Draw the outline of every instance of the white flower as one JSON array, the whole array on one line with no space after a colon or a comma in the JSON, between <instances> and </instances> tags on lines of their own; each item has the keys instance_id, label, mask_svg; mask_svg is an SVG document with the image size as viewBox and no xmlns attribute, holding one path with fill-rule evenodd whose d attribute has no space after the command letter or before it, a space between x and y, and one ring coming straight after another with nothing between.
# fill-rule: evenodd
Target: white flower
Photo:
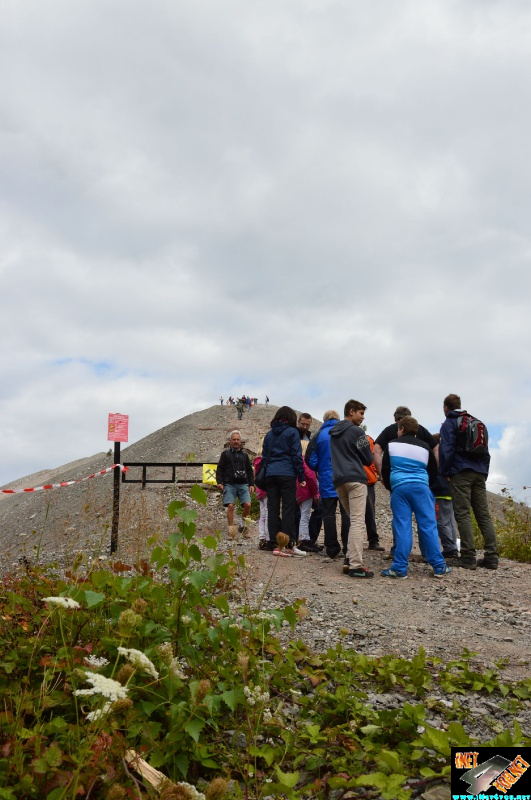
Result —
<instances>
[{"instance_id":1,"label":"white flower","mask_svg":"<svg viewBox=\"0 0 531 800\"><path fill-rule=\"evenodd\" d=\"M52 604L59 605L65 608L74 609L80 608L80 604L76 601L71 598L67 597L46 597L48 598L43 598L43 602Z\"/></svg>"},{"instance_id":2,"label":"white flower","mask_svg":"<svg viewBox=\"0 0 531 800\"><path fill-rule=\"evenodd\" d=\"M191 621L191 617L190 616L185 614L186 615L182 615L181 620L181 621L184 625L188 625Z\"/></svg>"},{"instance_id":3,"label":"white flower","mask_svg":"<svg viewBox=\"0 0 531 800\"><path fill-rule=\"evenodd\" d=\"M107 666L110 662L104 657L98 657L94 655L88 655L90 656L83 658L87 665L95 668L99 668Z\"/></svg>"},{"instance_id":4,"label":"white flower","mask_svg":"<svg viewBox=\"0 0 531 800\"><path fill-rule=\"evenodd\" d=\"M181 786L187 789L190 793L193 800L205 800L205 795L197 790L198 789L194 786L185 782L180 782L176 784L177 787Z\"/></svg>"},{"instance_id":5,"label":"white flower","mask_svg":"<svg viewBox=\"0 0 531 800\"><path fill-rule=\"evenodd\" d=\"M174 657L170 663L169 670L175 677L185 680L186 676L181 668L180 662L178 658Z\"/></svg>"},{"instance_id":6,"label":"white flower","mask_svg":"<svg viewBox=\"0 0 531 800\"><path fill-rule=\"evenodd\" d=\"M96 721L103 716L105 716L110 710L112 706L111 702L106 702L103 707L104 708L94 710L94 711L87 713L86 718L88 722Z\"/></svg>"},{"instance_id":7,"label":"white flower","mask_svg":"<svg viewBox=\"0 0 531 800\"><path fill-rule=\"evenodd\" d=\"M134 666L152 676L155 680L159 680L159 674L154 665L147 657L145 654L138 650L120 647L118 647L118 653L128 659Z\"/></svg>"},{"instance_id":8,"label":"white flower","mask_svg":"<svg viewBox=\"0 0 531 800\"><path fill-rule=\"evenodd\" d=\"M86 681L92 684L92 689L80 689L73 692L77 696L87 696L99 694L113 702L119 699L124 699L127 695L127 687L122 686L119 682L96 673L85 671Z\"/></svg>"}]
</instances>

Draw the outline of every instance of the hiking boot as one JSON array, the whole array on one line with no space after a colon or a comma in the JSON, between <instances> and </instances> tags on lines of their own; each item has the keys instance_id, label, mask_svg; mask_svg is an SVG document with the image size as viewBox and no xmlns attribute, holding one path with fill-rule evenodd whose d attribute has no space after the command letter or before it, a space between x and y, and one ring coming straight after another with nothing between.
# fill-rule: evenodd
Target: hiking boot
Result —
<instances>
[{"instance_id":1,"label":"hiking boot","mask_svg":"<svg viewBox=\"0 0 531 800\"><path fill-rule=\"evenodd\" d=\"M319 547L312 542L308 538L298 543L298 548L306 552L315 553L320 552Z\"/></svg>"},{"instance_id":2,"label":"hiking boot","mask_svg":"<svg viewBox=\"0 0 531 800\"><path fill-rule=\"evenodd\" d=\"M343 563L343 573L348 574L349 572L350 566L350 562L349 558L345 557Z\"/></svg>"},{"instance_id":3,"label":"hiking boot","mask_svg":"<svg viewBox=\"0 0 531 800\"><path fill-rule=\"evenodd\" d=\"M435 578L441 578L451 573L453 571L452 570L449 566L445 565L444 567L437 570L436 571L435 569L433 574Z\"/></svg>"},{"instance_id":4,"label":"hiking boot","mask_svg":"<svg viewBox=\"0 0 531 800\"><path fill-rule=\"evenodd\" d=\"M267 540L263 539L262 538L259 542L258 546L260 550L265 550L266 548Z\"/></svg>"},{"instance_id":5,"label":"hiking boot","mask_svg":"<svg viewBox=\"0 0 531 800\"><path fill-rule=\"evenodd\" d=\"M355 568L349 569L349 576L353 578L374 578L374 573L361 566Z\"/></svg>"},{"instance_id":6,"label":"hiking boot","mask_svg":"<svg viewBox=\"0 0 531 800\"><path fill-rule=\"evenodd\" d=\"M469 570L476 570L477 566L476 561L469 561L463 560L462 556L456 563L456 566Z\"/></svg>"},{"instance_id":7,"label":"hiking boot","mask_svg":"<svg viewBox=\"0 0 531 800\"><path fill-rule=\"evenodd\" d=\"M229 525L228 528L228 535L230 539L234 540L237 538L238 532L238 527L235 525Z\"/></svg>"},{"instance_id":8,"label":"hiking boot","mask_svg":"<svg viewBox=\"0 0 531 800\"><path fill-rule=\"evenodd\" d=\"M454 560L458 558L459 558L459 553L456 549L455 551L446 552L442 551L442 555L445 560Z\"/></svg>"},{"instance_id":9,"label":"hiking boot","mask_svg":"<svg viewBox=\"0 0 531 800\"><path fill-rule=\"evenodd\" d=\"M408 577L407 573L401 573L397 572L391 568L381 570L381 576L385 577L397 579L407 579Z\"/></svg>"},{"instance_id":10,"label":"hiking boot","mask_svg":"<svg viewBox=\"0 0 531 800\"><path fill-rule=\"evenodd\" d=\"M383 556L384 560L394 560L394 553L390 552Z\"/></svg>"},{"instance_id":11,"label":"hiking boot","mask_svg":"<svg viewBox=\"0 0 531 800\"><path fill-rule=\"evenodd\" d=\"M381 545L380 545L378 541L376 542L370 542L368 546L368 550L377 551L383 551L386 549Z\"/></svg>"},{"instance_id":12,"label":"hiking boot","mask_svg":"<svg viewBox=\"0 0 531 800\"><path fill-rule=\"evenodd\" d=\"M266 551L273 552L277 547L276 543L275 543L270 540L265 540L262 547L260 548Z\"/></svg>"},{"instance_id":13,"label":"hiking boot","mask_svg":"<svg viewBox=\"0 0 531 800\"><path fill-rule=\"evenodd\" d=\"M496 561L490 560L486 558L482 558L477 561L477 566L483 568L492 570L496 570L498 567L498 562Z\"/></svg>"}]
</instances>

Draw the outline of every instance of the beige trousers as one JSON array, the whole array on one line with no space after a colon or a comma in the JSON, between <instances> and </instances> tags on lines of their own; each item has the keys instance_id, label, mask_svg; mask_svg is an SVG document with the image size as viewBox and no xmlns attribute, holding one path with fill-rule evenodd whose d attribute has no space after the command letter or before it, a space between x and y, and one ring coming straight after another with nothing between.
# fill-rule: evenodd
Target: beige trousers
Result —
<instances>
[{"instance_id":1,"label":"beige trousers","mask_svg":"<svg viewBox=\"0 0 531 800\"><path fill-rule=\"evenodd\" d=\"M345 555L349 560L350 568L355 568L363 565L363 542L366 536L365 515L367 492L367 485L362 483L354 482L347 482L336 487L337 494L342 506L350 517L350 527L347 552Z\"/></svg>"}]
</instances>

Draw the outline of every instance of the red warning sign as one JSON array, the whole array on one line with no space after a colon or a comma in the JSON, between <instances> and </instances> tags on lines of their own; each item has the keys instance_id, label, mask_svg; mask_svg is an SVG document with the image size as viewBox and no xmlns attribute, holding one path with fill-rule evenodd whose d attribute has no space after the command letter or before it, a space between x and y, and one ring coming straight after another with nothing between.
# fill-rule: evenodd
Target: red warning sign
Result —
<instances>
[{"instance_id":1,"label":"red warning sign","mask_svg":"<svg viewBox=\"0 0 531 800\"><path fill-rule=\"evenodd\" d=\"M108 418L108 441L121 442L128 442L128 424L129 416L117 413L109 413Z\"/></svg>"}]
</instances>

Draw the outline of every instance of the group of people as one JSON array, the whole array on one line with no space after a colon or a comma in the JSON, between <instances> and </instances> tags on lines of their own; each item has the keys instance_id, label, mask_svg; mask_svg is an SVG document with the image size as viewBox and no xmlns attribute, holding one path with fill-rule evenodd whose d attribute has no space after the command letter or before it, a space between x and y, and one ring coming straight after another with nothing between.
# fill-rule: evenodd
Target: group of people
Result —
<instances>
[{"instance_id":1,"label":"group of people","mask_svg":"<svg viewBox=\"0 0 531 800\"><path fill-rule=\"evenodd\" d=\"M375 575L363 565L363 544L366 535L370 550L383 550L378 537L375 515L375 484L380 479L391 494L393 544L390 553L392 564L380 574L389 579L407 578L409 557L413 544L412 513L416 517L420 550L436 578L451 574L451 565L473 570L498 568L498 550L495 530L488 508L486 485L490 461L486 427L462 408L459 396L451 393L443 401L445 420L438 435L433 435L415 420L406 406L397 407L393 422L373 441L362 426L367 406L353 399L346 402L342 421L335 410L325 412L320 430L311 435L312 415L298 414L287 405L278 409L253 466L242 448L239 431L232 432L229 447L221 454L216 478L223 495L231 537L238 535L233 516L236 499L241 501L244 519L238 529L249 536L251 493L256 492L260 504L259 547L277 556L291 557L324 550L331 559L343 554L343 571L351 577L366 579ZM477 560L471 511L474 515L484 541L484 557ZM336 521L336 510L339 504L341 522L339 542ZM321 525L324 529L324 546L317 543ZM279 544L277 535L284 532L287 542ZM255 476L261 475L257 488Z\"/></svg>"},{"instance_id":2,"label":"group of people","mask_svg":"<svg viewBox=\"0 0 531 800\"><path fill-rule=\"evenodd\" d=\"M220 405L236 405L240 402L243 402L246 407L250 407L258 404L258 398L250 397L244 394L241 398L235 398L231 396L225 400L224 400L223 396L220 396ZM269 397L266 397L265 405L268 405L269 401Z\"/></svg>"}]
</instances>

